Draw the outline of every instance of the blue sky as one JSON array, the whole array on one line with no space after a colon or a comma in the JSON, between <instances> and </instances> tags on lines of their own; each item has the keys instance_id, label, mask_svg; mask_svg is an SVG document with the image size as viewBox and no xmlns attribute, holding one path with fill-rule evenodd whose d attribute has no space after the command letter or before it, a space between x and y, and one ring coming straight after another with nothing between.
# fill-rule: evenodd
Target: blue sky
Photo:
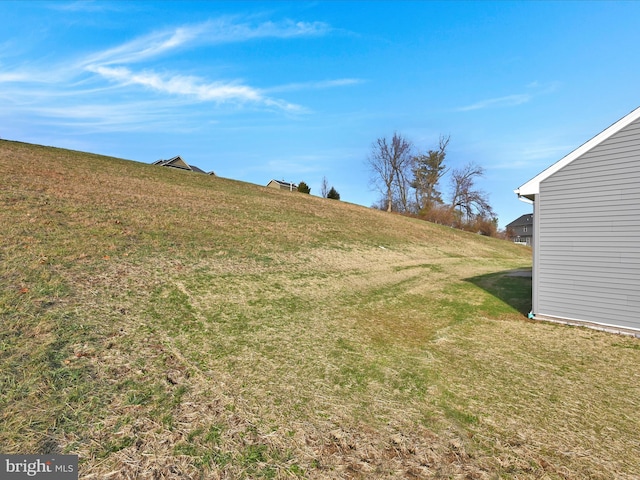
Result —
<instances>
[{"instance_id":1,"label":"blue sky","mask_svg":"<svg viewBox=\"0 0 640 480\"><path fill-rule=\"evenodd\" d=\"M146 2L0 1L0 138L81 150L144 162L181 155L186 161L224 177L265 185L271 178L308 183L317 195L324 175L346 201L370 207L381 195L371 188L366 160L375 139L399 133L411 140L419 152L437 147L439 135L450 135L447 162L454 169L472 161L484 167L487 175L477 184L488 193L502 227L532 207L517 200L513 190L640 105L640 64L638 60L640 2L507 2L319 1L303 2Z\"/></svg>"}]
</instances>

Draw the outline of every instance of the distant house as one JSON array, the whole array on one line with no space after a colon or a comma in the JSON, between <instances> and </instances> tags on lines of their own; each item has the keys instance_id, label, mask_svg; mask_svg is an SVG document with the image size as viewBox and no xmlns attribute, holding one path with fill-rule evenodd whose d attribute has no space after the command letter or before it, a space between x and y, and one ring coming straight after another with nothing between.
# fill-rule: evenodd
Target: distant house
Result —
<instances>
[{"instance_id":1,"label":"distant house","mask_svg":"<svg viewBox=\"0 0 640 480\"><path fill-rule=\"evenodd\" d=\"M515 190L520 199L534 204L534 212L532 313L535 318L556 320L640 335L640 108L638 108Z\"/></svg>"},{"instance_id":2,"label":"distant house","mask_svg":"<svg viewBox=\"0 0 640 480\"><path fill-rule=\"evenodd\" d=\"M167 160L157 160L151 164L156 165L167 167L175 168L192 172L205 174L212 175L216 174L212 171L208 173L194 165L190 165L186 162L179 156L177 156Z\"/></svg>"},{"instance_id":3,"label":"distant house","mask_svg":"<svg viewBox=\"0 0 640 480\"><path fill-rule=\"evenodd\" d=\"M288 182L283 181L275 180L272 179L266 186L270 188L272 188L282 190L293 191L297 191L298 186L296 184Z\"/></svg>"},{"instance_id":4,"label":"distant house","mask_svg":"<svg viewBox=\"0 0 640 480\"><path fill-rule=\"evenodd\" d=\"M515 243L523 244L528 246L532 246L533 238L533 214L526 214L521 216L506 226L506 231L509 239Z\"/></svg>"}]
</instances>

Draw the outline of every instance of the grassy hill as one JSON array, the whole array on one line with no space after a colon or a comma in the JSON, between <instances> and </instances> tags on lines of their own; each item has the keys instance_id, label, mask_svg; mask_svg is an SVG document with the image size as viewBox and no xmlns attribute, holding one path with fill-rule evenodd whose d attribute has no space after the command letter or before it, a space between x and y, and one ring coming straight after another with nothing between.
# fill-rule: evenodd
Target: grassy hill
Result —
<instances>
[{"instance_id":1,"label":"grassy hill","mask_svg":"<svg viewBox=\"0 0 640 480\"><path fill-rule=\"evenodd\" d=\"M0 140L1 226L0 263L0 442L2 453L78 453L81 478L467 478L632 479L640 470L640 340L588 330L527 321L531 280L505 273L531 266L531 251L509 243L344 203L291 192L280 192L245 183L95 155Z\"/></svg>"}]
</instances>

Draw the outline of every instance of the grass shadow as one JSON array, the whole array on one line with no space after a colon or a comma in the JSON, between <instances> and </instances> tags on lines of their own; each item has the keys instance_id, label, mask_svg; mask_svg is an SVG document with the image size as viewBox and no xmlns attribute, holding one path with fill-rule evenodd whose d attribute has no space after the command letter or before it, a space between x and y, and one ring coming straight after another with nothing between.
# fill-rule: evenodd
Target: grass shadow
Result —
<instances>
[{"instance_id":1,"label":"grass shadow","mask_svg":"<svg viewBox=\"0 0 640 480\"><path fill-rule=\"evenodd\" d=\"M515 270L510 270L467 278L464 280L481 288L496 298L500 300L525 316L531 311L532 287L531 269L517 269Z\"/></svg>"}]
</instances>

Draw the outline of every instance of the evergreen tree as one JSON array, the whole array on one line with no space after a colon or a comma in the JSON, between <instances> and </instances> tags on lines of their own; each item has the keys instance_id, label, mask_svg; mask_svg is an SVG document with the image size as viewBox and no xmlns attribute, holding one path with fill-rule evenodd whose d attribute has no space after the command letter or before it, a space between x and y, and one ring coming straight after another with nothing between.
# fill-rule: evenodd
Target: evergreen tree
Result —
<instances>
[{"instance_id":1,"label":"evergreen tree","mask_svg":"<svg viewBox=\"0 0 640 480\"><path fill-rule=\"evenodd\" d=\"M438 150L430 150L425 154L417 155L414 159L414 165L413 172L414 178L411 186L415 189L417 211L425 213L434 207L443 203L441 193L438 189L438 182L447 171L444 161L446 154L446 149L449 142L449 137L440 136L439 145Z\"/></svg>"},{"instance_id":2,"label":"evergreen tree","mask_svg":"<svg viewBox=\"0 0 640 480\"><path fill-rule=\"evenodd\" d=\"M303 193L310 194L311 189L310 188L304 181L301 181L298 186L297 191Z\"/></svg>"},{"instance_id":3,"label":"evergreen tree","mask_svg":"<svg viewBox=\"0 0 640 480\"><path fill-rule=\"evenodd\" d=\"M327 198L331 199L340 200L340 195L337 190L336 191L333 185L327 194Z\"/></svg>"}]
</instances>

